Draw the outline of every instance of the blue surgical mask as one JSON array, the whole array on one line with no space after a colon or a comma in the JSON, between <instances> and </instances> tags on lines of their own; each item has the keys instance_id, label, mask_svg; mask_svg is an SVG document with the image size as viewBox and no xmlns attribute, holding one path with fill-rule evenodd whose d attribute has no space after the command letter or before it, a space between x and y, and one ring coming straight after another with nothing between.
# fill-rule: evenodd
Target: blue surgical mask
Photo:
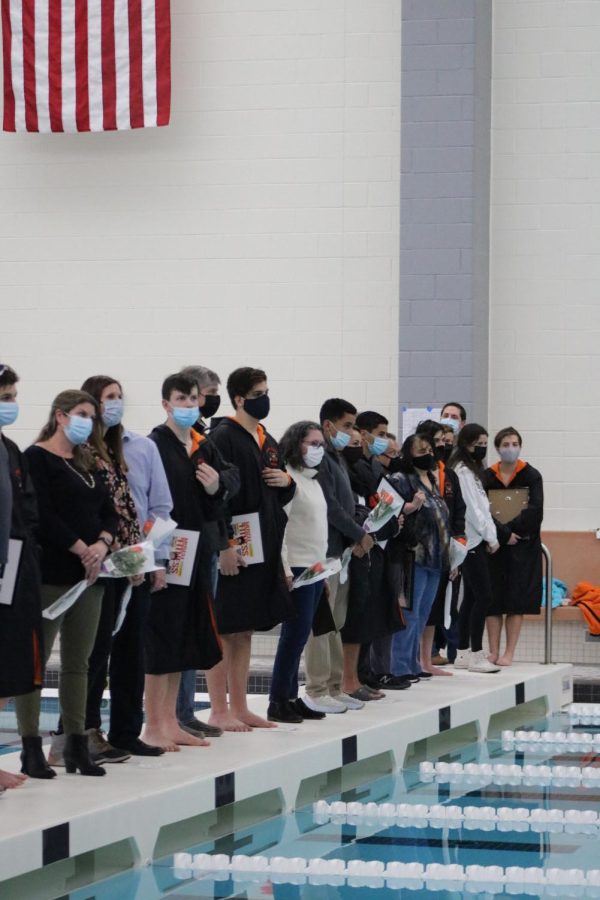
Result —
<instances>
[{"instance_id":1,"label":"blue surgical mask","mask_svg":"<svg viewBox=\"0 0 600 900\"><path fill-rule=\"evenodd\" d=\"M389 446L389 439L378 436L374 438L372 443L368 445L369 452L373 455L380 455L384 453Z\"/></svg>"},{"instance_id":2,"label":"blue surgical mask","mask_svg":"<svg viewBox=\"0 0 600 900\"><path fill-rule=\"evenodd\" d=\"M104 425L109 428L120 424L123 416L124 403L122 399L112 399L104 401L103 405L102 420Z\"/></svg>"},{"instance_id":3,"label":"blue surgical mask","mask_svg":"<svg viewBox=\"0 0 600 900\"><path fill-rule=\"evenodd\" d=\"M336 435L331 437L330 439L333 446L336 450L343 450L349 444L351 437L347 432L337 431Z\"/></svg>"},{"instance_id":4,"label":"blue surgical mask","mask_svg":"<svg viewBox=\"0 0 600 900\"><path fill-rule=\"evenodd\" d=\"M457 420L450 418L445 417L440 420L442 425L448 426L452 429L455 434L459 432L459 424Z\"/></svg>"},{"instance_id":5,"label":"blue surgical mask","mask_svg":"<svg viewBox=\"0 0 600 900\"><path fill-rule=\"evenodd\" d=\"M197 406L192 407L172 407L172 416L175 424L181 428L191 428L197 422L199 415L199 411Z\"/></svg>"},{"instance_id":6,"label":"blue surgical mask","mask_svg":"<svg viewBox=\"0 0 600 900\"><path fill-rule=\"evenodd\" d=\"M18 403L13 401L2 401L0 404L0 427L11 425L16 421L19 411Z\"/></svg>"},{"instance_id":7,"label":"blue surgical mask","mask_svg":"<svg viewBox=\"0 0 600 900\"><path fill-rule=\"evenodd\" d=\"M81 444L87 441L91 434L93 427L93 419L77 415L69 415L69 422L64 428L64 433L67 438L72 444L77 445Z\"/></svg>"}]
</instances>

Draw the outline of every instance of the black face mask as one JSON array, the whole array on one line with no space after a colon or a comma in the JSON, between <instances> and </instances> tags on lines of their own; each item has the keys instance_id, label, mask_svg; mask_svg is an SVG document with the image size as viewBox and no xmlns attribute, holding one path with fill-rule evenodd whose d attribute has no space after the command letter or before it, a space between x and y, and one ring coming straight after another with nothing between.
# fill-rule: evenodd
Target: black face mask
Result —
<instances>
[{"instance_id":1,"label":"black face mask","mask_svg":"<svg viewBox=\"0 0 600 900\"><path fill-rule=\"evenodd\" d=\"M220 407L221 399L219 395L206 395L204 398L204 405L199 408L200 416L205 419L209 419L214 416Z\"/></svg>"},{"instance_id":2,"label":"black face mask","mask_svg":"<svg viewBox=\"0 0 600 900\"><path fill-rule=\"evenodd\" d=\"M426 471L430 471L434 466L435 462L435 458L433 454L427 454L422 456L417 457L413 457L412 461L415 468Z\"/></svg>"},{"instance_id":3,"label":"black face mask","mask_svg":"<svg viewBox=\"0 0 600 900\"><path fill-rule=\"evenodd\" d=\"M469 451L469 455L476 461L482 461L486 457L487 453L487 447L477 446L471 451Z\"/></svg>"},{"instance_id":4,"label":"black face mask","mask_svg":"<svg viewBox=\"0 0 600 900\"><path fill-rule=\"evenodd\" d=\"M356 464L359 460L363 458L363 451L361 446L351 446L343 449L342 453L348 465L352 466Z\"/></svg>"},{"instance_id":5,"label":"black face mask","mask_svg":"<svg viewBox=\"0 0 600 900\"><path fill-rule=\"evenodd\" d=\"M267 417L270 411L270 400L269 395L265 394L256 398L244 398L244 409L246 413L257 420L261 420Z\"/></svg>"},{"instance_id":6,"label":"black face mask","mask_svg":"<svg viewBox=\"0 0 600 900\"><path fill-rule=\"evenodd\" d=\"M453 450L455 448L451 445L444 444L435 448L435 457L437 461L447 462L448 461Z\"/></svg>"},{"instance_id":7,"label":"black face mask","mask_svg":"<svg viewBox=\"0 0 600 900\"><path fill-rule=\"evenodd\" d=\"M390 459L389 464L387 468L389 473L396 473L401 471L402 465L400 457L395 457Z\"/></svg>"}]
</instances>

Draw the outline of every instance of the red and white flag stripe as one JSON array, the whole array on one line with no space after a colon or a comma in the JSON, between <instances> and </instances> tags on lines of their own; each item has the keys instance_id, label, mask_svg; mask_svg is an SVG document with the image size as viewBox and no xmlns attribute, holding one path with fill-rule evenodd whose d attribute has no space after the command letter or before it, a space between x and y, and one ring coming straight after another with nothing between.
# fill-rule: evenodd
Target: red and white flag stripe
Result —
<instances>
[{"instance_id":1,"label":"red and white flag stripe","mask_svg":"<svg viewBox=\"0 0 600 900\"><path fill-rule=\"evenodd\" d=\"M74 132L116 130L167 125L170 117L171 76L170 71L170 0L0 0L2 9L3 68L4 80L4 114L3 127L5 131Z\"/></svg>"}]
</instances>

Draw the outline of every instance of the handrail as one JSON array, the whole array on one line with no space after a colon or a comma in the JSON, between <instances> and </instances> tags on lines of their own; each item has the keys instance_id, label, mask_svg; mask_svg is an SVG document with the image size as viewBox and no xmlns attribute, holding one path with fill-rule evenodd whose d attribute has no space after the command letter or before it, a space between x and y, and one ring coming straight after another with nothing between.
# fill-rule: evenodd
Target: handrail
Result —
<instances>
[{"instance_id":1,"label":"handrail","mask_svg":"<svg viewBox=\"0 0 600 900\"><path fill-rule=\"evenodd\" d=\"M552 641L553 637L552 630L553 623L552 612L552 580L553 574L551 553L548 547L542 543L541 547L543 556L546 564L545 591L545 639L544 664L550 664L552 661Z\"/></svg>"}]
</instances>

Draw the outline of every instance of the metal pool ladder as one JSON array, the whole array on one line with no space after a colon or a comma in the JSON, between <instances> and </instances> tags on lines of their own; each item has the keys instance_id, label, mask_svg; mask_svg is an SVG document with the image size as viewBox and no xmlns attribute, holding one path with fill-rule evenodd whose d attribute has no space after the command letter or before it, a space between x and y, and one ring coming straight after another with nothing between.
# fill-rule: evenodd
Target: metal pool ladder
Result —
<instances>
[{"instance_id":1,"label":"metal pool ladder","mask_svg":"<svg viewBox=\"0 0 600 900\"><path fill-rule=\"evenodd\" d=\"M545 639L544 664L550 664L552 661L552 629L553 625L552 612L552 579L553 575L552 564L552 556L548 547L542 543L541 547L543 556L545 561Z\"/></svg>"}]
</instances>

